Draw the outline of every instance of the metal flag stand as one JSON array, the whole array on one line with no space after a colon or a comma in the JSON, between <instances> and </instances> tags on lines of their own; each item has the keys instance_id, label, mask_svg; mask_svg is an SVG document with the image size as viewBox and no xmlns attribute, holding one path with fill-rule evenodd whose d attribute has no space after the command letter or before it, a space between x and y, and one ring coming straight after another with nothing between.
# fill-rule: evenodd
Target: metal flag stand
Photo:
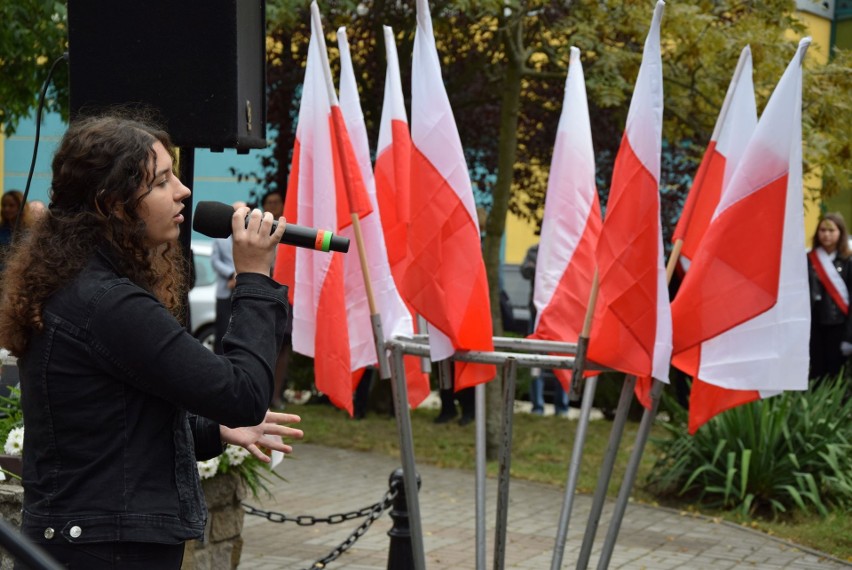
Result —
<instances>
[{"instance_id":1,"label":"metal flag stand","mask_svg":"<svg viewBox=\"0 0 852 570\"><path fill-rule=\"evenodd\" d=\"M634 445L619 492L598 563L597 569L602 570L608 567L633 485L637 474L640 461L656 415L663 389L663 383L653 378L650 396L651 400L651 408L644 410ZM589 519L576 568L582 570L587 568L615 458L627 418L634 388L637 380L635 376L628 375L625 380L615 419L605 460L606 470L602 467L601 472L606 474L600 478L594 497ZM666 267L666 283L670 285L683 245L683 239L676 239Z\"/></svg>"},{"instance_id":2,"label":"metal flag stand","mask_svg":"<svg viewBox=\"0 0 852 570\"><path fill-rule=\"evenodd\" d=\"M591 376L585 383L581 407L581 415L577 427L572 454L569 464L569 469L559 521L552 560L551 568L557 570L561 567L568 530L573 502L579 477L580 465L597 382L597 376ZM582 330L578 339L575 364L570 389L573 394L578 394L580 385L583 381L586 368L586 357L593 316L596 303L598 288L598 273L596 269L593 279Z\"/></svg>"},{"instance_id":3,"label":"metal flag stand","mask_svg":"<svg viewBox=\"0 0 852 570\"><path fill-rule=\"evenodd\" d=\"M607 449L605 453L593 499L588 521L586 526L582 545L576 568L581 569L588 567L588 562L602 511L615 461L625 426L636 382L636 376L628 375L625 379L611 430Z\"/></svg>"},{"instance_id":4,"label":"metal flag stand","mask_svg":"<svg viewBox=\"0 0 852 570\"><path fill-rule=\"evenodd\" d=\"M494 345L498 350L491 352L475 351L457 352L452 358L457 361L497 365L501 367L505 384L503 418L503 434L498 469L499 474L497 503L498 519L495 531L494 569L504 568L508 505L510 453L512 424L511 417L514 411L514 387L518 366L548 368L573 369L578 346L573 343L501 337L494 337ZM385 343L391 354L392 389L400 441L400 448L404 482L407 489L418 489L412 433L403 360L405 354L428 357L429 351L427 335L417 335L412 339L395 338ZM476 569L485 569L485 408L484 385L477 385L476 393ZM417 570L425 568L425 555L418 492L407 492L414 563ZM606 370L596 365L589 365L592 370ZM591 400L583 404L591 407Z\"/></svg>"}]
</instances>

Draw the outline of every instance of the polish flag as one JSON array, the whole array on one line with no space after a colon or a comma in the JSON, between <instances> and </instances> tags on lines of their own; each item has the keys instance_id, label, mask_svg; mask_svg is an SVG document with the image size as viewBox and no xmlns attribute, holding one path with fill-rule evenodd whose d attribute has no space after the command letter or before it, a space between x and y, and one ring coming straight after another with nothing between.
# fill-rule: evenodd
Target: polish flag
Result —
<instances>
[{"instance_id":1,"label":"polish flag","mask_svg":"<svg viewBox=\"0 0 852 570\"><path fill-rule=\"evenodd\" d=\"M684 273L697 252L702 239L719 202L723 187L728 183L740 160L747 144L757 124L757 115L752 76L752 61L750 47L746 46L741 53L709 143L684 206L683 212L673 235L673 242L683 241L678 262Z\"/></svg>"},{"instance_id":2,"label":"polish flag","mask_svg":"<svg viewBox=\"0 0 852 570\"><path fill-rule=\"evenodd\" d=\"M312 18L311 33L295 144L285 203L285 217L289 222L327 229L342 235L351 235L352 215L364 216L370 212L369 202L331 81L318 7L314 1L311 5ZM343 255L317 253L303 248L279 247L274 274L276 279L290 287L290 299L293 305L293 350L314 359L316 389L326 394L334 405L353 414L352 394L364 366L375 362L375 350L371 353L364 347L371 332L367 311L366 329L362 320L348 318L347 305L354 302L347 292ZM357 347L354 355L349 346Z\"/></svg>"},{"instance_id":3,"label":"polish flag","mask_svg":"<svg viewBox=\"0 0 852 570\"><path fill-rule=\"evenodd\" d=\"M810 314L804 231L801 130L802 61L811 40L805 37L775 89L731 179L726 186L698 252L672 306L675 331L673 364L694 378L690 402L689 433L693 433L716 414L738 405L789 390L807 390Z\"/></svg>"},{"instance_id":4,"label":"polish flag","mask_svg":"<svg viewBox=\"0 0 852 570\"><path fill-rule=\"evenodd\" d=\"M404 99L395 38L391 27L383 26L387 64L383 104L375 164L375 185L377 202L381 217L388 259L396 286L402 294L403 279L408 260L408 230L410 223L411 163L412 145ZM404 362L409 391L414 390L423 382L428 383L428 374L423 373L420 358L405 354ZM415 332L417 323L410 305L406 302L407 311L411 314Z\"/></svg>"},{"instance_id":5,"label":"polish flag","mask_svg":"<svg viewBox=\"0 0 852 570\"><path fill-rule=\"evenodd\" d=\"M411 338L414 334L412 317L398 291L391 272L382 227L382 221L376 198L376 190L371 161L368 137L360 102L345 27L340 27L337 34L341 60L339 91L340 106L347 130L350 135L355 157L373 210L360 221L370 280L377 312L381 316L382 332L390 338L397 336ZM355 313L364 331L371 331L370 312L367 300L365 281L359 258L355 256L347 256L344 262L347 299L347 308L350 313L350 324ZM428 376L420 372L417 359L408 356L416 367L407 378L409 406L416 408L430 393ZM363 345L363 349L373 363L377 362L376 348L371 334ZM350 335L350 344L354 358L356 346L352 344ZM343 234L352 233L351 225ZM354 242L354 232L351 238Z\"/></svg>"},{"instance_id":6,"label":"polish flag","mask_svg":"<svg viewBox=\"0 0 852 570\"><path fill-rule=\"evenodd\" d=\"M536 265L534 301L537 312L534 332L529 338L576 343L582 330L596 267L595 250L601 230L601 211L595 183L595 162L583 71L579 49L571 46L569 72L566 80L562 114L560 118L548 182L540 242ZM571 378L570 370L553 370L567 391Z\"/></svg>"},{"instance_id":7,"label":"polish flag","mask_svg":"<svg viewBox=\"0 0 852 570\"><path fill-rule=\"evenodd\" d=\"M390 27L383 26L387 65L382 112L376 156L375 173L376 196L381 217L388 258L396 283L401 286L408 254L408 229L410 222L411 162L412 143L404 101L395 37Z\"/></svg>"},{"instance_id":8,"label":"polish flag","mask_svg":"<svg viewBox=\"0 0 852 570\"><path fill-rule=\"evenodd\" d=\"M615 162L606 214L596 253L599 272L599 291L587 356L594 362L642 378L652 377L667 384L671 351L671 319L661 231L659 187L663 104L662 69L660 47L660 24L665 3L660 0L656 5L632 99L620 148ZM637 391L643 404L648 405L647 391L650 383L648 378L644 383L645 391Z\"/></svg>"},{"instance_id":9,"label":"polish flag","mask_svg":"<svg viewBox=\"0 0 852 570\"><path fill-rule=\"evenodd\" d=\"M457 129L442 78L427 0L417 0L417 19L412 68L412 139L410 221L408 248L410 256L403 283L403 294L412 307L428 321L431 357L435 361L446 359L457 350L493 350L492 324L488 284L481 251L479 226L467 167ZM455 390L477 385L492 379L496 371L493 365L469 364L456 362Z\"/></svg>"}]
</instances>

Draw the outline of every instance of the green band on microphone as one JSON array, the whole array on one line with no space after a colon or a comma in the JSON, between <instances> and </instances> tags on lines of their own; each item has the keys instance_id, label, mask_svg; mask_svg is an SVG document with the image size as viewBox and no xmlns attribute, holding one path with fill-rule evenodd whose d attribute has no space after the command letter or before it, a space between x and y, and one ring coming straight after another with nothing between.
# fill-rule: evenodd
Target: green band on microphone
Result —
<instances>
[{"instance_id":1,"label":"green band on microphone","mask_svg":"<svg viewBox=\"0 0 852 570\"><path fill-rule=\"evenodd\" d=\"M330 245L333 234L332 232L324 231L323 232L321 248L322 251L326 252L330 251Z\"/></svg>"}]
</instances>

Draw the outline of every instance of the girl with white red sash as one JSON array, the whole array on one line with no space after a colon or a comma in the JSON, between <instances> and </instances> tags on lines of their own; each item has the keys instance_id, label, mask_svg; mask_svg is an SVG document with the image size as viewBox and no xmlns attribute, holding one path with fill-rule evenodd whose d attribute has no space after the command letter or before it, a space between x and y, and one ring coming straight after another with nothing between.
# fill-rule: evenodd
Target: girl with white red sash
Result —
<instances>
[{"instance_id":1,"label":"girl with white red sash","mask_svg":"<svg viewBox=\"0 0 852 570\"><path fill-rule=\"evenodd\" d=\"M810 378L815 379L836 376L852 353L852 321L849 314L850 291L852 287L852 261L847 230L843 217L838 213L827 213L822 218L813 237L812 248L808 253L811 300L811 326L810 355L811 361Z\"/></svg>"}]
</instances>

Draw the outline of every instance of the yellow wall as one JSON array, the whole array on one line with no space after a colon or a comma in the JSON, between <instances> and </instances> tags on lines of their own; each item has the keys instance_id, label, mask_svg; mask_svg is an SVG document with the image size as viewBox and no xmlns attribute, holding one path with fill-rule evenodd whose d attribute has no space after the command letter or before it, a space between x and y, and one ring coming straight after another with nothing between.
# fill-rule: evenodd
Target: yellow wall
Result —
<instances>
[{"instance_id":1,"label":"yellow wall","mask_svg":"<svg viewBox=\"0 0 852 570\"><path fill-rule=\"evenodd\" d=\"M504 263L509 264L521 264L528 248L539 241L539 236L535 235L535 226L509 213L506 220L505 235L506 239Z\"/></svg>"},{"instance_id":2,"label":"yellow wall","mask_svg":"<svg viewBox=\"0 0 852 570\"><path fill-rule=\"evenodd\" d=\"M5 136L2 129L2 126L0 126L0 196L4 191L5 164L4 160L5 156Z\"/></svg>"},{"instance_id":3,"label":"yellow wall","mask_svg":"<svg viewBox=\"0 0 852 570\"><path fill-rule=\"evenodd\" d=\"M807 34L811 37L813 41L807 52L807 58L812 59L821 64L828 64L828 52L830 44L831 26L830 20L824 18L816 15L805 12L798 12L797 17L807 27ZM797 41L801 38L790 31L787 36L794 40Z\"/></svg>"},{"instance_id":4,"label":"yellow wall","mask_svg":"<svg viewBox=\"0 0 852 570\"><path fill-rule=\"evenodd\" d=\"M806 57L822 65L828 63L828 51L830 47L831 29L831 21L818 15L799 11L796 16L806 25L807 33L813 40ZM820 212L820 201L812 197L818 194L822 184L821 175L821 169L816 169L804 178L805 235L808 242L815 231L818 223ZM796 40L800 38L791 32L787 35L792 39Z\"/></svg>"},{"instance_id":5,"label":"yellow wall","mask_svg":"<svg viewBox=\"0 0 852 570\"><path fill-rule=\"evenodd\" d=\"M810 248L810 239L816 231L820 215L820 200L814 197L815 195L811 189L819 189L821 186L821 168L816 168L804 177L803 183L804 189L805 231L806 245Z\"/></svg>"}]
</instances>

